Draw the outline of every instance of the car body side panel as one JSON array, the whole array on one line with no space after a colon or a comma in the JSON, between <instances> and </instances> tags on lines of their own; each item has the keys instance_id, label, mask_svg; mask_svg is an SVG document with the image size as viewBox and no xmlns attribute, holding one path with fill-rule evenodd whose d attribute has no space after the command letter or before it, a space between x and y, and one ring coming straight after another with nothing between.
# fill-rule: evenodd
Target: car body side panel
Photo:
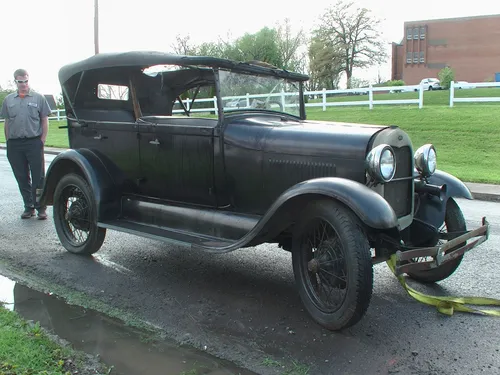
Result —
<instances>
[{"instance_id":1,"label":"car body side panel","mask_svg":"<svg viewBox=\"0 0 500 375\"><path fill-rule=\"evenodd\" d=\"M364 183L365 175L365 157L367 147L372 136L387 127L374 125L358 125L346 123L332 123L308 121L299 121L269 114L247 114L245 118L235 116L229 120L224 133L224 157L227 191L230 195L230 203L235 211L263 215L274 201L289 188L298 183L311 179L325 177L340 177Z\"/></svg>"}]
</instances>

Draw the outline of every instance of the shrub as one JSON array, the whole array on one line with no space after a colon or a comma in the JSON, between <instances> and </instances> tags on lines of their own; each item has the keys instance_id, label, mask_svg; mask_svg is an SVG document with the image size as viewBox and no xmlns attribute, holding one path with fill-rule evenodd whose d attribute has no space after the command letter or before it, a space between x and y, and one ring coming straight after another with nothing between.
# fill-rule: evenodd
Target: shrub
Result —
<instances>
[{"instance_id":1,"label":"shrub","mask_svg":"<svg viewBox=\"0 0 500 375\"><path fill-rule=\"evenodd\" d=\"M405 86L405 82L402 80L390 80L392 81L387 81L385 84L385 86Z\"/></svg>"},{"instance_id":2,"label":"shrub","mask_svg":"<svg viewBox=\"0 0 500 375\"><path fill-rule=\"evenodd\" d=\"M449 89L451 85L451 81L455 81L455 74L453 70L449 67L445 67L439 72L438 77L440 81L440 85L445 89Z\"/></svg>"}]
</instances>

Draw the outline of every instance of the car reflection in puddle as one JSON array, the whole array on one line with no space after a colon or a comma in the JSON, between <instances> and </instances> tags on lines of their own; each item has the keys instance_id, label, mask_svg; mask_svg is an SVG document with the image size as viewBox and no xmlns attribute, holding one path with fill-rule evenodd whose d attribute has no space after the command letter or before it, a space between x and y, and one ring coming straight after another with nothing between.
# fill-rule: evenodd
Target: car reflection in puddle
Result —
<instances>
[{"instance_id":1,"label":"car reflection in puddle","mask_svg":"<svg viewBox=\"0 0 500 375\"><path fill-rule=\"evenodd\" d=\"M92 310L86 309L79 306L69 305L55 296L37 291L4 277L0 275L0 299L4 304L5 308L16 312L24 319L38 322L52 333L70 342L73 348L94 355L99 355L102 361L109 366L113 366L113 374L129 375L144 374L152 375L157 374L176 374L187 373L192 374L224 375L233 374L250 375L255 373L237 367L229 362L221 360L194 349L180 348L173 343L165 341L150 343L144 337L139 330L127 327L118 320Z\"/></svg>"}]
</instances>

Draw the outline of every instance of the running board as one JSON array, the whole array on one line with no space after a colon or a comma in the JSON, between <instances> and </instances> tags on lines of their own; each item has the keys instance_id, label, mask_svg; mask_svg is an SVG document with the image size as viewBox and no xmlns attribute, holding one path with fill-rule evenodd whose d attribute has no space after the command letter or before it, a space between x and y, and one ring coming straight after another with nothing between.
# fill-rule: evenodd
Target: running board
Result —
<instances>
[{"instance_id":1,"label":"running board","mask_svg":"<svg viewBox=\"0 0 500 375\"><path fill-rule=\"evenodd\" d=\"M175 244L188 247L198 247L208 249L213 249L215 252L219 248L230 246L236 242L228 239L196 234L179 230L168 228L162 228L155 226L147 225L131 221L123 220L111 220L113 221L98 222L99 227L118 231L151 239Z\"/></svg>"}]
</instances>

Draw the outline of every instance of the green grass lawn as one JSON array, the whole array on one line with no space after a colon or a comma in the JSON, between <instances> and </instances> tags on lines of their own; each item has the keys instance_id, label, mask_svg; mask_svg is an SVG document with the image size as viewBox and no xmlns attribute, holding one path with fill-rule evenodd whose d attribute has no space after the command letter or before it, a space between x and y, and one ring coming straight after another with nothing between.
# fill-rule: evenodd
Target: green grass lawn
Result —
<instances>
[{"instance_id":1,"label":"green grass lawn","mask_svg":"<svg viewBox=\"0 0 500 375\"><path fill-rule=\"evenodd\" d=\"M424 92L424 107L420 110L417 105L379 105L370 110L368 106L328 107L324 113L320 107L307 107L308 119L317 120L364 123L395 125L399 126L409 134L412 140L414 149L426 143L433 143L437 149L438 159L438 168L453 174L464 181L473 182L500 183L500 170L498 158L500 154L500 103L456 103L454 108L448 107L449 97L449 90ZM68 148L67 129L57 128L66 123L51 120L46 146ZM457 96L500 96L500 88L482 88L473 90L456 90ZM397 94L379 94L388 99L395 99L416 97L418 93L401 93ZM329 98L329 100L367 100L361 96L351 96L349 97ZM0 123L0 142L4 142L3 131L3 124Z\"/></svg>"},{"instance_id":2,"label":"green grass lawn","mask_svg":"<svg viewBox=\"0 0 500 375\"><path fill-rule=\"evenodd\" d=\"M58 375L66 375L72 373L77 370L80 362L79 355L68 348L60 346L50 339L40 328L38 324L30 325L22 319L14 312L6 310L0 303L0 374L5 375L29 375L33 374Z\"/></svg>"}]
</instances>

